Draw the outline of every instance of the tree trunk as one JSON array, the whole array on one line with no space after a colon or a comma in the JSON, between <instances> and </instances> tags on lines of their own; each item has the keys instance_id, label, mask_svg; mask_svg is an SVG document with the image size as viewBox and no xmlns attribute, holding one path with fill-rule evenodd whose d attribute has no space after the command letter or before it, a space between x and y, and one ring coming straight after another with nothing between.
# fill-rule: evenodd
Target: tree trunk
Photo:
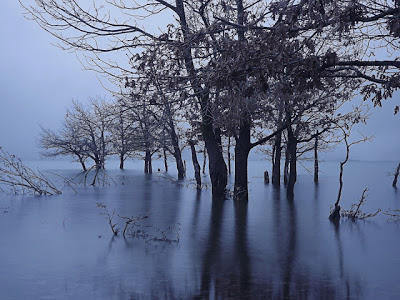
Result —
<instances>
[{"instance_id":1,"label":"tree trunk","mask_svg":"<svg viewBox=\"0 0 400 300\"><path fill-rule=\"evenodd\" d=\"M183 180L185 176L185 167L182 158L180 149L177 150L179 151L178 153L176 152L174 153L174 157L176 161L176 163L178 174L178 180ZM175 151L177 151L176 149Z\"/></svg>"},{"instance_id":2,"label":"tree trunk","mask_svg":"<svg viewBox=\"0 0 400 300\"><path fill-rule=\"evenodd\" d=\"M151 155L151 154L150 150L146 150L145 155L145 160L144 173L152 173Z\"/></svg>"},{"instance_id":3,"label":"tree trunk","mask_svg":"<svg viewBox=\"0 0 400 300\"><path fill-rule=\"evenodd\" d=\"M99 156L100 155L95 155L95 160L94 158L96 169L100 170L103 169L104 169L104 163Z\"/></svg>"},{"instance_id":4,"label":"tree trunk","mask_svg":"<svg viewBox=\"0 0 400 300\"><path fill-rule=\"evenodd\" d=\"M280 178L281 174L280 173L281 153L281 144L282 134L281 132L276 135L275 139L274 148L273 164L272 177L272 184L276 186L280 186Z\"/></svg>"},{"instance_id":5,"label":"tree trunk","mask_svg":"<svg viewBox=\"0 0 400 300\"><path fill-rule=\"evenodd\" d=\"M207 157L207 151L205 145L204 148L203 155L204 153L203 162L203 169L202 167L203 171L203 174L205 174L206 165Z\"/></svg>"},{"instance_id":6,"label":"tree trunk","mask_svg":"<svg viewBox=\"0 0 400 300\"><path fill-rule=\"evenodd\" d=\"M248 201L248 156L251 148L250 139L250 121L248 116L243 118L240 126L238 138L237 137L235 148L235 172L234 195L234 199L238 201Z\"/></svg>"},{"instance_id":7,"label":"tree trunk","mask_svg":"<svg viewBox=\"0 0 400 300\"><path fill-rule=\"evenodd\" d=\"M214 137L207 137L207 133L205 140L206 145L209 159L209 170L212 187L212 194L214 198L224 198L225 196L227 181L227 167L223 158L220 141L218 144L218 139Z\"/></svg>"},{"instance_id":8,"label":"tree trunk","mask_svg":"<svg viewBox=\"0 0 400 300\"><path fill-rule=\"evenodd\" d=\"M221 144L220 131L218 128L214 128L210 102L211 102L208 90L202 86L201 82L197 78L197 71L194 64L192 54L192 37L187 22L183 0L176 0L175 10L179 17L179 21L183 36L184 41L187 46L183 48L183 56L185 63L185 67L190 79L191 86L197 96L200 103L202 122L201 126L203 138L206 146L209 158L209 168L212 187L212 194L214 198L221 198L225 197L225 192L227 184L227 168L223 156Z\"/></svg>"},{"instance_id":9,"label":"tree trunk","mask_svg":"<svg viewBox=\"0 0 400 300\"><path fill-rule=\"evenodd\" d=\"M150 173L151 175L152 171L152 156L149 151L148 166L148 173Z\"/></svg>"},{"instance_id":10,"label":"tree trunk","mask_svg":"<svg viewBox=\"0 0 400 300\"><path fill-rule=\"evenodd\" d=\"M400 174L400 162L395 173L394 178L392 185L394 187L396 187L399 174Z\"/></svg>"},{"instance_id":11,"label":"tree trunk","mask_svg":"<svg viewBox=\"0 0 400 300\"><path fill-rule=\"evenodd\" d=\"M286 145L285 156L284 173L284 184L286 185L288 184L289 172L290 153L289 150L288 145Z\"/></svg>"},{"instance_id":12,"label":"tree trunk","mask_svg":"<svg viewBox=\"0 0 400 300\"><path fill-rule=\"evenodd\" d=\"M317 130L315 138L314 151L314 182L317 183L319 182L319 169L318 152L318 132Z\"/></svg>"},{"instance_id":13,"label":"tree trunk","mask_svg":"<svg viewBox=\"0 0 400 300\"><path fill-rule=\"evenodd\" d=\"M297 141L295 137L294 138L293 133L288 133L288 147L290 159L289 162L289 174L287 186L287 196L292 199L294 195L294 189L295 183L297 179ZM291 132L291 129L287 131Z\"/></svg>"},{"instance_id":14,"label":"tree trunk","mask_svg":"<svg viewBox=\"0 0 400 300\"><path fill-rule=\"evenodd\" d=\"M265 171L264 174L264 184L269 184L270 180L269 178L269 174L268 171Z\"/></svg>"},{"instance_id":15,"label":"tree trunk","mask_svg":"<svg viewBox=\"0 0 400 300\"><path fill-rule=\"evenodd\" d=\"M164 160L165 172L168 172L168 166L167 157L166 150L167 149L163 148L163 154Z\"/></svg>"},{"instance_id":16,"label":"tree trunk","mask_svg":"<svg viewBox=\"0 0 400 300\"><path fill-rule=\"evenodd\" d=\"M171 137L172 145L174 150L173 155L175 159L178 173L178 180L183 180L185 176L185 167L182 158L181 151L179 147L178 137L177 136L173 127L171 130Z\"/></svg>"},{"instance_id":17,"label":"tree trunk","mask_svg":"<svg viewBox=\"0 0 400 300\"><path fill-rule=\"evenodd\" d=\"M228 138L228 146L227 150L228 158L228 173L231 174L231 154L230 149L231 145L230 141L231 141L230 135Z\"/></svg>"},{"instance_id":18,"label":"tree trunk","mask_svg":"<svg viewBox=\"0 0 400 300\"><path fill-rule=\"evenodd\" d=\"M201 181L200 166L198 162L197 156L194 143L192 140L189 140L189 144L191 149L192 159L192 161L195 173L195 177L197 185L196 186L197 190L201 190Z\"/></svg>"},{"instance_id":19,"label":"tree trunk","mask_svg":"<svg viewBox=\"0 0 400 300\"><path fill-rule=\"evenodd\" d=\"M119 167L121 170L124 169L124 156L121 152L120 157L120 166Z\"/></svg>"},{"instance_id":20,"label":"tree trunk","mask_svg":"<svg viewBox=\"0 0 400 300\"><path fill-rule=\"evenodd\" d=\"M84 161L81 156L78 156L79 161L82 167L83 171L87 171L87 169L85 165Z\"/></svg>"}]
</instances>

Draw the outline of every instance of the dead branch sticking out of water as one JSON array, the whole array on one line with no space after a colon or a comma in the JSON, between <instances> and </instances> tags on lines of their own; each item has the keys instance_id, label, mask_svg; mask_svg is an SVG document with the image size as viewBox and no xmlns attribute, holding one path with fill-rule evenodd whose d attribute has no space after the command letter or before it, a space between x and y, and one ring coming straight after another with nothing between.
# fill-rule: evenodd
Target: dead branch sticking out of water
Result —
<instances>
[{"instance_id":1,"label":"dead branch sticking out of water","mask_svg":"<svg viewBox=\"0 0 400 300\"><path fill-rule=\"evenodd\" d=\"M98 214L105 216L108 222L113 233L113 235L117 236L119 232L119 228L116 227L117 223L113 223L113 219L115 215L115 210L111 211L113 212L111 214L107 208L107 206L101 203L97 203L97 207L101 209L103 211Z\"/></svg>"},{"instance_id":2,"label":"dead branch sticking out of water","mask_svg":"<svg viewBox=\"0 0 400 300\"><path fill-rule=\"evenodd\" d=\"M143 216L129 217L122 216L118 215L118 217L119 217L125 221L125 224L123 232L123 236L125 237L126 233L130 231L135 227L140 226L137 222L144 219L148 218L151 214L153 209L152 209L144 215Z\"/></svg>"},{"instance_id":3,"label":"dead branch sticking out of water","mask_svg":"<svg viewBox=\"0 0 400 300\"><path fill-rule=\"evenodd\" d=\"M372 137L369 137L363 136L363 138L359 140L350 143L349 140L350 134L352 127L355 123L354 123L349 126L347 124L345 127L339 126L343 133L343 140L345 144L346 148L346 155L344 160L340 162L339 185L339 189L337 199L336 201L333 209L331 209L329 219L334 222L338 222L340 218L341 214L340 212L341 208L339 204L341 199L342 191L343 187L343 183L344 165L348 162L350 153L350 147L357 144L369 141L371 141Z\"/></svg>"},{"instance_id":4,"label":"dead branch sticking out of water","mask_svg":"<svg viewBox=\"0 0 400 300\"><path fill-rule=\"evenodd\" d=\"M381 210L382 209L378 209L375 213L372 213L368 214L361 211L361 206L366 203L366 199L369 195L365 193L367 193L369 189L365 188L360 199L358 203L355 203L351 205L350 210L343 210L341 214L342 217L346 217L354 220L357 219L364 219L373 217L377 215Z\"/></svg>"},{"instance_id":5,"label":"dead branch sticking out of water","mask_svg":"<svg viewBox=\"0 0 400 300\"><path fill-rule=\"evenodd\" d=\"M8 188L7 190L0 187L0 191L7 192L9 189L11 193L16 194L50 195L61 194L61 190L54 185L43 173L38 170L36 172L23 164L20 158L5 151L0 146L0 184Z\"/></svg>"},{"instance_id":6,"label":"dead branch sticking out of water","mask_svg":"<svg viewBox=\"0 0 400 300\"><path fill-rule=\"evenodd\" d=\"M388 211L383 213L384 214L390 217L387 221L390 222L399 223L400 221L400 209L389 209Z\"/></svg>"},{"instance_id":7,"label":"dead branch sticking out of water","mask_svg":"<svg viewBox=\"0 0 400 300\"><path fill-rule=\"evenodd\" d=\"M115 237L120 233L120 228L116 226L119 225L113 221L115 215L125 222L124 227L122 234L124 238L128 235L134 237L140 237L146 239L146 242L150 242L152 241L156 242L177 243L179 242L180 236L179 234L180 228L175 226L170 226L164 229L163 230L159 228L152 225L144 225L139 222L150 217L153 209L141 216L131 217L122 216L116 213L114 209L111 213L108 209L107 206L101 203L97 203L97 207L103 210L98 214L105 216L107 220L112 232ZM170 238L166 233L176 230L176 238ZM181 225L178 223L179 227Z\"/></svg>"}]
</instances>

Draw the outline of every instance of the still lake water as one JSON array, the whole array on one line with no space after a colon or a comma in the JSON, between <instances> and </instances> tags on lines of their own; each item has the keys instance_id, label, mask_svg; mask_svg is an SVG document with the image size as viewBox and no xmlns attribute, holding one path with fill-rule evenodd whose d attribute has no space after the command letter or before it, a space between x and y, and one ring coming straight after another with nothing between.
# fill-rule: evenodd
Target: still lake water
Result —
<instances>
[{"instance_id":1,"label":"still lake water","mask_svg":"<svg viewBox=\"0 0 400 300\"><path fill-rule=\"evenodd\" d=\"M212 202L210 187L198 194L193 187L192 170L188 167L188 179L182 187L164 179L157 173L146 175L142 173L142 163L130 163L124 171L117 170L116 166L110 166L109 173L119 184L103 187L79 187L77 194L69 190L58 196L14 196L0 195L0 299L286 299L400 299L400 224L390 223L383 214L368 220L353 221L342 219L338 227L328 221L329 207L336 201L339 167L337 162L321 163L321 181L316 187L312 181L312 176L300 167L294 202L287 201L284 187L277 189L263 183L263 171L270 168L266 162L249 161L250 195L248 205L237 205L231 200ZM345 167L342 207L348 209L351 203L356 202L365 187L371 189L363 211L370 211L400 208L400 192L391 186L392 177L386 174L398 165L394 162L349 162ZM123 216L137 216L154 209L146 223L162 228L175 225L181 228L179 243L147 242L141 238L113 237L109 225L97 206L98 201ZM78 165L54 162L30 162L42 170L48 169L66 176L73 176L79 172ZM155 170L162 167L162 162L155 162ZM173 231L170 238L177 237Z\"/></svg>"}]
</instances>

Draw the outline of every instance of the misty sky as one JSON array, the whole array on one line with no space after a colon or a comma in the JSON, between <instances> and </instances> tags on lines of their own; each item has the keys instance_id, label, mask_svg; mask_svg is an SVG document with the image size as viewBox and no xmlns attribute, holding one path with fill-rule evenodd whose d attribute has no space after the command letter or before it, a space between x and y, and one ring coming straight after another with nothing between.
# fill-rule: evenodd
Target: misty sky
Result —
<instances>
[{"instance_id":1,"label":"misty sky","mask_svg":"<svg viewBox=\"0 0 400 300\"><path fill-rule=\"evenodd\" d=\"M8 0L3 3L0 12L0 25L2 29L2 40L0 50L0 144L5 150L18 155L23 159L35 159L39 157L39 150L36 143L40 130L39 124L48 127L57 129L64 116L66 107L70 105L73 98L85 102L89 97L98 95L107 96L107 92L103 89L94 72L85 71L76 57L77 53L68 53L52 45L56 40L32 21L26 20L22 14L22 10L17 0ZM394 105L400 105L398 93L394 98L384 101L383 108L371 108L372 114L368 126L360 129L367 135L374 135L375 139L370 143L356 146L352 149L351 158L363 160L389 160L400 161L400 115L393 116ZM338 149L329 156L334 159L339 159L343 157L342 149Z\"/></svg>"}]
</instances>

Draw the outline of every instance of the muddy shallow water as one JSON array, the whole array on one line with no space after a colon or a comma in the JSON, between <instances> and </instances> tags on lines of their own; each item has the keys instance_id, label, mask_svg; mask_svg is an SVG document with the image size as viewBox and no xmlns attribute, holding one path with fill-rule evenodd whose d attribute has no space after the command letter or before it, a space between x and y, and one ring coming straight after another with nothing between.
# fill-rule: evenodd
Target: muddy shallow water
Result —
<instances>
[{"instance_id":1,"label":"muddy shallow water","mask_svg":"<svg viewBox=\"0 0 400 300\"><path fill-rule=\"evenodd\" d=\"M176 185L156 172L152 175L142 174L141 164L128 165L129 170L121 171L113 168L108 172L118 184L104 187L77 187L77 194L68 189L60 196L0 196L0 299L190 299L194 298L273 299L291 298L304 299L400 299L400 257L397 252L400 247L400 225L388 222L383 213L370 220L353 222L343 219L337 227L328 221L329 207L336 201L338 163L327 162L322 164L321 182L316 186L307 172L300 169L293 202L287 200L284 187L277 189L262 183L265 164L252 161L249 166L250 195L248 204L235 204L232 200L212 201L210 188L199 193L193 188L192 171L188 170L189 179L181 185ZM391 187L391 178L385 174L395 168L396 163L351 162L346 165L342 207L347 208L359 198L364 188L369 186L370 192L364 211L400 208L400 192ZM141 215L153 209L152 214L143 224L163 229L172 226L176 226L168 235L174 240L179 227L179 243L156 242L143 238L113 236L107 221L97 206L99 202L123 216ZM69 177L80 171L59 162L38 165Z\"/></svg>"}]
</instances>

